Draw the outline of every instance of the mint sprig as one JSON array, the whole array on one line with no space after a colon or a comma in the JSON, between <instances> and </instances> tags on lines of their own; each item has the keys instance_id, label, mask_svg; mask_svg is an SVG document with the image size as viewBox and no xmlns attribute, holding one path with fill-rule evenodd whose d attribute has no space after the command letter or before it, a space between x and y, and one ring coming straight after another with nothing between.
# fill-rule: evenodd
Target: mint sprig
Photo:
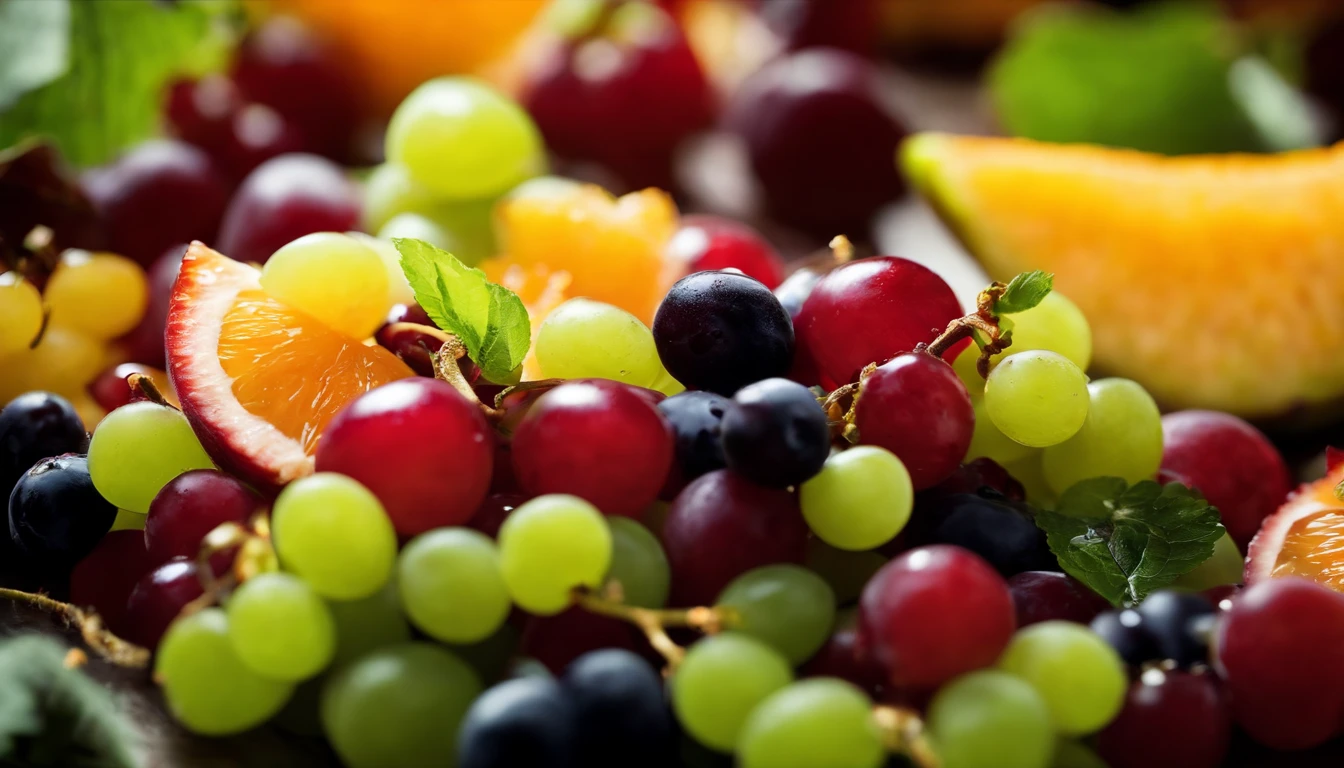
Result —
<instances>
[{"instance_id":1,"label":"mint sprig","mask_svg":"<svg viewBox=\"0 0 1344 768\"><path fill-rule=\"evenodd\" d=\"M1053 274L1038 270L1017 274L1007 285L993 302L992 310L995 315L1004 315L1024 312L1039 305L1051 291L1053 287ZM1000 320L1001 327L1005 320ZM1010 330L1008 327L1001 330Z\"/></svg>"},{"instance_id":2,"label":"mint sprig","mask_svg":"<svg viewBox=\"0 0 1344 768\"><path fill-rule=\"evenodd\" d=\"M1046 532L1048 545L1064 570L1115 605L1141 602L1149 593L1167 586L1213 555L1214 543L1225 534L1218 510L1207 503L1200 494L1176 482L1163 485L1145 480L1130 486L1121 478L1103 477L1082 481L1069 488L1060 498L1055 511L1038 510L1035 523Z\"/></svg>"},{"instance_id":3,"label":"mint sprig","mask_svg":"<svg viewBox=\"0 0 1344 768\"><path fill-rule=\"evenodd\" d=\"M440 328L458 337L466 348L468 355L488 380L498 383L509 381L510 373L522 363L531 344L531 326L527 310L519 297L507 288L490 282L481 270L468 267L450 253L421 240L394 237L393 242L401 255L401 265L418 303Z\"/></svg>"}]
</instances>

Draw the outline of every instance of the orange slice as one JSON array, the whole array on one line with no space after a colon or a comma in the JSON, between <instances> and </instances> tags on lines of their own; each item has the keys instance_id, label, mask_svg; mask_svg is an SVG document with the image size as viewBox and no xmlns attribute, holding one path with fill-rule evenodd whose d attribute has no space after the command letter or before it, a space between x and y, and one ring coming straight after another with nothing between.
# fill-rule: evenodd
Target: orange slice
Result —
<instances>
[{"instance_id":1,"label":"orange slice","mask_svg":"<svg viewBox=\"0 0 1344 768\"><path fill-rule=\"evenodd\" d=\"M1293 576L1307 578L1339 591L1344 591L1344 499L1340 495L1344 490L1344 464L1340 464L1319 481L1305 486L1292 496L1279 511L1267 519L1249 546L1245 577L1248 585L1267 578Z\"/></svg>"},{"instance_id":2,"label":"orange slice","mask_svg":"<svg viewBox=\"0 0 1344 768\"><path fill-rule=\"evenodd\" d=\"M209 454L221 467L263 488L273 489L313 471L313 451L325 425L348 401L381 384L415 374L386 349L361 343L272 298L261 289L258 270L217 253L197 241L187 250L171 299L165 340L171 379L184 411Z\"/></svg>"}]
</instances>

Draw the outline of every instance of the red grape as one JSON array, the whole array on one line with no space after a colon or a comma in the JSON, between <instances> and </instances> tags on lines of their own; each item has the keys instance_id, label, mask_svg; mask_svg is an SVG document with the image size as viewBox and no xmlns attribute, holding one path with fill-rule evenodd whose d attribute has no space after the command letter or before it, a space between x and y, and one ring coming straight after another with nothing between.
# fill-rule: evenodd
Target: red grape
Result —
<instances>
[{"instance_id":1,"label":"red grape","mask_svg":"<svg viewBox=\"0 0 1344 768\"><path fill-rule=\"evenodd\" d=\"M149 296L145 313L138 325L117 342L131 361L163 369L166 363L164 338L169 304L173 287L187 246L178 244L169 248L148 269L148 280Z\"/></svg>"},{"instance_id":2,"label":"red grape","mask_svg":"<svg viewBox=\"0 0 1344 768\"><path fill-rule=\"evenodd\" d=\"M473 515L468 523L470 527L493 538L497 538L501 526L514 509L532 498L521 493L499 492L488 495Z\"/></svg>"},{"instance_id":3,"label":"red grape","mask_svg":"<svg viewBox=\"0 0 1344 768\"><path fill-rule=\"evenodd\" d=\"M742 573L760 566L778 563L803 563L808 530L799 510L795 495L786 491L756 485L730 470L717 470L694 480L673 500L661 533L672 576L672 604L685 606L711 604L727 584Z\"/></svg>"},{"instance_id":4,"label":"red grape","mask_svg":"<svg viewBox=\"0 0 1344 768\"><path fill-rule=\"evenodd\" d=\"M1177 670L1166 671L1151 669L1132 683L1121 712L1097 737L1097 751L1111 768L1215 768L1223 763L1231 736L1231 722L1227 706L1217 681L1212 674L1195 674Z\"/></svg>"},{"instance_id":5,"label":"red grape","mask_svg":"<svg viewBox=\"0 0 1344 768\"><path fill-rule=\"evenodd\" d=\"M1278 509L1292 487L1291 476L1283 458L1265 436L1254 427L1233 415L1219 412L1194 410L1166 414L1162 419L1164 447L1161 469L1201 492L1209 502L1221 512L1223 525L1243 552L1266 517Z\"/></svg>"},{"instance_id":6,"label":"red grape","mask_svg":"<svg viewBox=\"0 0 1344 768\"><path fill-rule=\"evenodd\" d=\"M149 265L173 245L194 240L213 241L228 201L228 187L210 159L201 149L181 141L151 140L140 144L111 164L85 173L82 181L84 189L107 226L110 250Z\"/></svg>"},{"instance_id":7,"label":"red grape","mask_svg":"<svg viewBox=\"0 0 1344 768\"><path fill-rule=\"evenodd\" d=\"M311 154L287 154L268 160L249 174L237 191L225 214L218 241L220 251L239 261L262 263L282 246L304 235L324 231L342 232L357 229L360 216L359 190L346 178L341 168L330 161ZM180 242L185 238L177 238L171 242Z\"/></svg>"},{"instance_id":8,"label":"red grape","mask_svg":"<svg viewBox=\"0 0 1344 768\"><path fill-rule=\"evenodd\" d=\"M932 490L942 493L972 493L982 495L988 490L1015 501L1025 501L1025 492L1021 483L1014 478L1002 467L991 459L985 457L981 457L959 467L955 472Z\"/></svg>"},{"instance_id":9,"label":"red grape","mask_svg":"<svg viewBox=\"0 0 1344 768\"><path fill-rule=\"evenodd\" d=\"M196 561L183 557L175 557L146 574L139 580L131 592L123 615L126 639L148 648L155 648L171 623L186 605L204 593Z\"/></svg>"},{"instance_id":10,"label":"red grape","mask_svg":"<svg viewBox=\"0 0 1344 768\"><path fill-rule=\"evenodd\" d=\"M794 51L817 47L839 48L862 56L872 56L877 46L880 28L876 0L845 0L838 2L831 0L773 0L762 4L761 13L767 23L783 41L787 50Z\"/></svg>"},{"instance_id":11,"label":"red grape","mask_svg":"<svg viewBox=\"0 0 1344 768\"><path fill-rule=\"evenodd\" d=\"M114 633L121 634L124 630L124 617L129 595L140 579L155 566L147 552L143 535L137 530L110 531L92 552L75 565L70 578L70 603L82 607L92 607L101 617L105 625Z\"/></svg>"},{"instance_id":12,"label":"red grape","mask_svg":"<svg viewBox=\"0 0 1344 768\"><path fill-rule=\"evenodd\" d=\"M637 516L655 500L670 471L674 456L674 433L653 404L621 383L602 380L570 381L547 392L534 403L513 434L512 450L515 472L524 489L530 494L567 493L580 496L608 515Z\"/></svg>"},{"instance_id":13,"label":"red grape","mask_svg":"<svg viewBox=\"0 0 1344 768\"><path fill-rule=\"evenodd\" d=\"M216 159L222 157L222 149L229 140L234 116L243 108L245 101L234 82L223 75L211 75L196 81L185 80L174 83L169 91L165 112L174 133L182 139L201 148ZM232 169L224 168L223 172L233 174Z\"/></svg>"},{"instance_id":14,"label":"red grape","mask_svg":"<svg viewBox=\"0 0 1344 768\"><path fill-rule=\"evenodd\" d=\"M1012 597L1006 583L991 566L975 554L955 546L937 545L912 550L892 560L874 575L865 588L860 601L859 626L861 648L886 671L889 681L898 687L933 688L958 675L994 664L1016 630Z\"/></svg>"},{"instance_id":15,"label":"red grape","mask_svg":"<svg viewBox=\"0 0 1344 768\"><path fill-rule=\"evenodd\" d=\"M136 363L124 363L107 368L85 387L95 403L105 411L111 411L132 401L132 390L126 379L133 374L149 375L153 372L150 367Z\"/></svg>"},{"instance_id":16,"label":"red grape","mask_svg":"<svg viewBox=\"0 0 1344 768\"><path fill-rule=\"evenodd\" d=\"M861 443L885 448L900 458L909 472L915 490L922 490L936 485L951 476L967 453L974 430L974 409L965 387L951 366L941 359L922 352L899 355L876 369L862 384L855 411L855 422Z\"/></svg>"},{"instance_id":17,"label":"red grape","mask_svg":"<svg viewBox=\"0 0 1344 768\"><path fill-rule=\"evenodd\" d=\"M411 536L439 527L463 524L475 513L489 490L495 444L479 407L444 382L418 376L377 387L355 399L330 421L319 443L315 458L317 470L343 473L365 485L381 501L399 535Z\"/></svg>"},{"instance_id":18,"label":"red grape","mask_svg":"<svg viewBox=\"0 0 1344 768\"><path fill-rule=\"evenodd\" d=\"M875 698L884 685L883 671L858 653L858 631L856 627L844 627L835 631L824 645L807 663L802 670L803 675L809 677L835 677L848 681Z\"/></svg>"},{"instance_id":19,"label":"red grape","mask_svg":"<svg viewBox=\"0 0 1344 768\"><path fill-rule=\"evenodd\" d=\"M1244 590L1224 613L1213 642L1236 722L1258 742L1275 749L1305 749L1321 744L1340 733L1344 704L1344 596L1318 584L1295 577L1268 579Z\"/></svg>"},{"instance_id":20,"label":"red grape","mask_svg":"<svg viewBox=\"0 0 1344 768\"><path fill-rule=\"evenodd\" d=\"M1088 625L1097 615L1111 607L1106 600L1064 573L1051 571L1026 571L1011 576L1007 582L1015 608L1018 628L1045 621L1062 620Z\"/></svg>"},{"instance_id":21,"label":"red grape","mask_svg":"<svg viewBox=\"0 0 1344 768\"><path fill-rule=\"evenodd\" d=\"M684 217L680 220L680 227L667 246L668 256L676 262L686 264L686 273L730 269L736 269L764 284L767 288L774 289L784 280L783 262L777 251L757 232L743 223L714 215L698 214Z\"/></svg>"},{"instance_id":22,"label":"red grape","mask_svg":"<svg viewBox=\"0 0 1344 768\"><path fill-rule=\"evenodd\" d=\"M263 499L239 480L216 470L191 470L180 475L167 483L153 499L146 517L143 538L152 564L159 565L174 557L196 558L204 537L218 526L230 522L243 524L267 508Z\"/></svg>"},{"instance_id":23,"label":"red grape","mask_svg":"<svg viewBox=\"0 0 1344 768\"><path fill-rule=\"evenodd\" d=\"M531 616L524 627L519 648L521 655L535 659L543 664L554 674L562 674L571 661L588 652L602 648L620 648L632 651L639 649L635 627L624 621L596 614L576 606L557 615L547 617Z\"/></svg>"},{"instance_id":24,"label":"red grape","mask_svg":"<svg viewBox=\"0 0 1344 768\"><path fill-rule=\"evenodd\" d=\"M962 311L953 291L937 274L917 263L897 257L886 256L858 260L845 265L824 276L805 301L795 323L799 340L813 353L823 386L829 389L854 381L864 367L871 363L882 364L901 353L912 351L918 344L933 341Z\"/></svg>"},{"instance_id":25,"label":"red grape","mask_svg":"<svg viewBox=\"0 0 1344 768\"><path fill-rule=\"evenodd\" d=\"M303 151L305 147L302 136L290 122L270 107L260 104L248 104L236 113L231 121L229 133L218 157L218 163L234 178L241 179L265 161L281 155Z\"/></svg>"}]
</instances>

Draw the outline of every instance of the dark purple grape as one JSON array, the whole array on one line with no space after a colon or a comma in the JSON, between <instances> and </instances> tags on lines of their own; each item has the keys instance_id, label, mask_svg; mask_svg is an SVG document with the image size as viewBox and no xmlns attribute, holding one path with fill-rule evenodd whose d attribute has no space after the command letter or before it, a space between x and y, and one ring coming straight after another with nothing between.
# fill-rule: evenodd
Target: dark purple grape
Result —
<instances>
[{"instance_id":1,"label":"dark purple grape","mask_svg":"<svg viewBox=\"0 0 1344 768\"><path fill-rule=\"evenodd\" d=\"M901 538L903 545L910 547L934 544L951 544L972 551L987 561L1006 578L1025 571L1058 570L1058 564L1047 544L1045 534L1035 523L1032 509L1024 504L1003 499L994 499L972 494L952 494L931 493L920 495L910 522Z\"/></svg>"},{"instance_id":2,"label":"dark purple grape","mask_svg":"<svg viewBox=\"0 0 1344 768\"><path fill-rule=\"evenodd\" d=\"M822 274L810 269L800 269L787 276L773 291L774 295L787 312L791 318L796 318L808 296L811 294L812 290L822 278Z\"/></svg>"},{"instance_id":3,"label":"dark purple grape","mask_svg":"<svg viewBox=\"0 0 1344 768\"><path fill-rule=\"evenodd\" d=\"M861 56L872 57L876 51L880 30L877 0L772 0L761 5L761 13L766 22L782 40L789 51L820 47L839 48Z\"/></svg>"},{"instance_id":4,"label":"dark purple grape","mask_svg":"<svg viewBox=\"0 0 1344 768\"><path fill-rule=\"evenodd\" d=\"M1209 661L1208 640L1217 611L1213 604L1201 594L1171 590L1162 590L1147 596L1137 608L1146 629L1156 640L1162 660L1171 660L1181 667Z\"/></svg>"},{"instance_id":5,"label":"dark purple grape","mask_svg":"<svg viewBox=\"0 0 1344 768\"><path fill-rule=\"evenodd\" d=\"M573 705L555 679L527 675L495 685L475 700L462 722L458 736L457 765L461 768L515 768L521 766L549 766L555 768L571 768L576 734Z\"/></svg>"},{"instance_id":6,"label":"dark purple grape","mask_svg":"<svg viewBox=\"0 0 1344 768\"><path fill-rule=\"evenodd\" d=\"M1160 658L1161 652L1155 637L1144 624L1143 617L1132 608L1119 611L1108 611L1097 616L1090 624L1090 628L1117 651L1121 658L1131 666L1136 667L1146 662Z\"/></svg>"},{"instance_id":7,"label":"dark purple grape","mask_svg":"<svg viewBox=\"0 0 1344 768\"><path fill-rule=\"evenodd\" d=\"M236 260L263 263L280 247L306 234L327 231L342 232L357 229L360 215L359 191L345 176L343 170L329 160L310 154L287 154L268 160L251 173L241 185L229 206L220 229L217 249Z\"/></svg>"},{"instance_id":8,"label":"dark purple grape","mask_svg":"<svg viewBox=\"0 0 1344 768\"><path fill-rule=\"evenodd\" d=\"M1046 621L1061 620L1084 624L1088 624L1102 612L1109 608L1109 602L1066 574L1053 571L1025 571L1008 578L1008 585L1013 598L1019 628Z\"/></svg>"},{"instance_id":9,"label":"dark purple grape","mask_svg":"<svg viewBox=\"0 0 1344 768\"><path fill-rule=\"evenodd\" d=\"M87 448L89 439L82 421L70 403L58 395L49 392L36 391L23 394L8 403L0 412L0 499L7 499L14 486L28 469L41 460L69 453L83 453Z\"/></svg>"},{"instance_id":10,"label":"dark purple grape","mask_svg":"<svg viewBox=\"0 0 1344 768\"><path fill-rule=\"evenodd\" d=\"M80 455L67 455L39 461L19 479L9 497L8 518L9 534L18 549L34 562L72 566L91 552L110 529L117 514L116 507L102 498L95 488L88 471L87 457Z\"/></svg>"},{"instance_id":11,"label":"dark purple grape","mask_svg":"<svg viewBox=\"0 0 1344 768\"><path fill-rule=\"evenodd\" d=\"M722 426L724 454L729 468L758 484L771 487L783 488L800 484L820 471L830 451L830 429L826 414L808 387L783 378L772 378L745 387L734 396L733 405L724 416Z\"/></svg>"},{"instance_id":12,"label":"dark purple grape","mask_svg":"<svg viewBox=\"0 0 1344 768\"><path fill-rule=\"evenodd\" d=\"M585 654L569 665L560 684L574 709L576 729L575 738L575 762L586 768L625 768L636 762L643 766L667 766L676 734L676 727L664 693L662 677L645 659L627 650L603 649Z\"/></svg>"},{"instance_id":13,"label":"dark purple grape","mask_svg":"<svg viewBox=\"0 0 1344 768\"><path fill-rule=\"evenodd\" d=\"M711 392L688 391L663 400L657 406L674 430L676 443L676 457L683 481L690 481L708 472L727 467L721 440L721 421L733 402L728 398Z\"/></svg>"}]
</instances>

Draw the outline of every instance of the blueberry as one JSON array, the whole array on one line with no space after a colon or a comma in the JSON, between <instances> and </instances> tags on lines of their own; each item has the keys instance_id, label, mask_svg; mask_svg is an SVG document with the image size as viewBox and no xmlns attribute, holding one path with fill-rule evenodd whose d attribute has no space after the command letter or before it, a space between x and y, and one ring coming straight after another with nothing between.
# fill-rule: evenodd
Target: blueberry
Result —
<instances>
[{"instance_id":1,"label":"blueberry","mask_svg":"<svg viewBox=\"0 0 1344 768\"><path fill-rule=\"evenodd\" d=\"M1044 533L1035 523L1032 509L1021 502L1014 502L996 493L981 495L973 493L928 493L920 495L904 540L906 545L951 544L967 549L982 557L1006 578L1027 571L1059 571L1056 559L1050 551Z\"/></svg>"},{"instance_id":2,"label":"blueberry","mask_svg":"<svg viewBox=\"0 0 1344 768\"><path fill-rule=\"evenodd\" d=\"M62 397L48 392L34 391L21 395L8 403L0 412L0 499L7 498L14 486L26 471L40 460L69 453L82 453L87 450L88 436L82 421L70 403Z\"/></svg>"},{"instance_id":3,"label":"blueberry","mask_svg":"<svg viewBox=\"0 0 1344 768\"><path fill-rule=\"evenodd\" d=\"M90 552L110 529L117 514L116 507L102 498L94 487L88 471L87 457L68 455L40 461L21 477L10 495L8 509L9 535L18 549L33 562L71 566Z\"/></svg>"},{"instance_id":4,"label":"blueberry","mask_svg":"<svg viewBox=\"0 0 1344 768\"><path fill-rule=\"evenodd\" d=\"M663 400L657 406L672 427L675 435L676 457L684 481L689 481L709 472L727 467L721 440L721 421L733 402L727 398L711 392L688 391Z\"/></svg>"},{"instance_id":5,"label":"blueberry","mask_svg":"<svg viewBox=\"0 0 1344 768\"><path fill-rule=\"evenodd\" d=\"M820 471L830 451L830 430L826 415L810 390L800 384L781 378L771 378L745 387L734 396L731 407L723 418L722 435L725 458L729 468L759 485L781 488L800 484Z\"/></svg>"}]
</instances>

